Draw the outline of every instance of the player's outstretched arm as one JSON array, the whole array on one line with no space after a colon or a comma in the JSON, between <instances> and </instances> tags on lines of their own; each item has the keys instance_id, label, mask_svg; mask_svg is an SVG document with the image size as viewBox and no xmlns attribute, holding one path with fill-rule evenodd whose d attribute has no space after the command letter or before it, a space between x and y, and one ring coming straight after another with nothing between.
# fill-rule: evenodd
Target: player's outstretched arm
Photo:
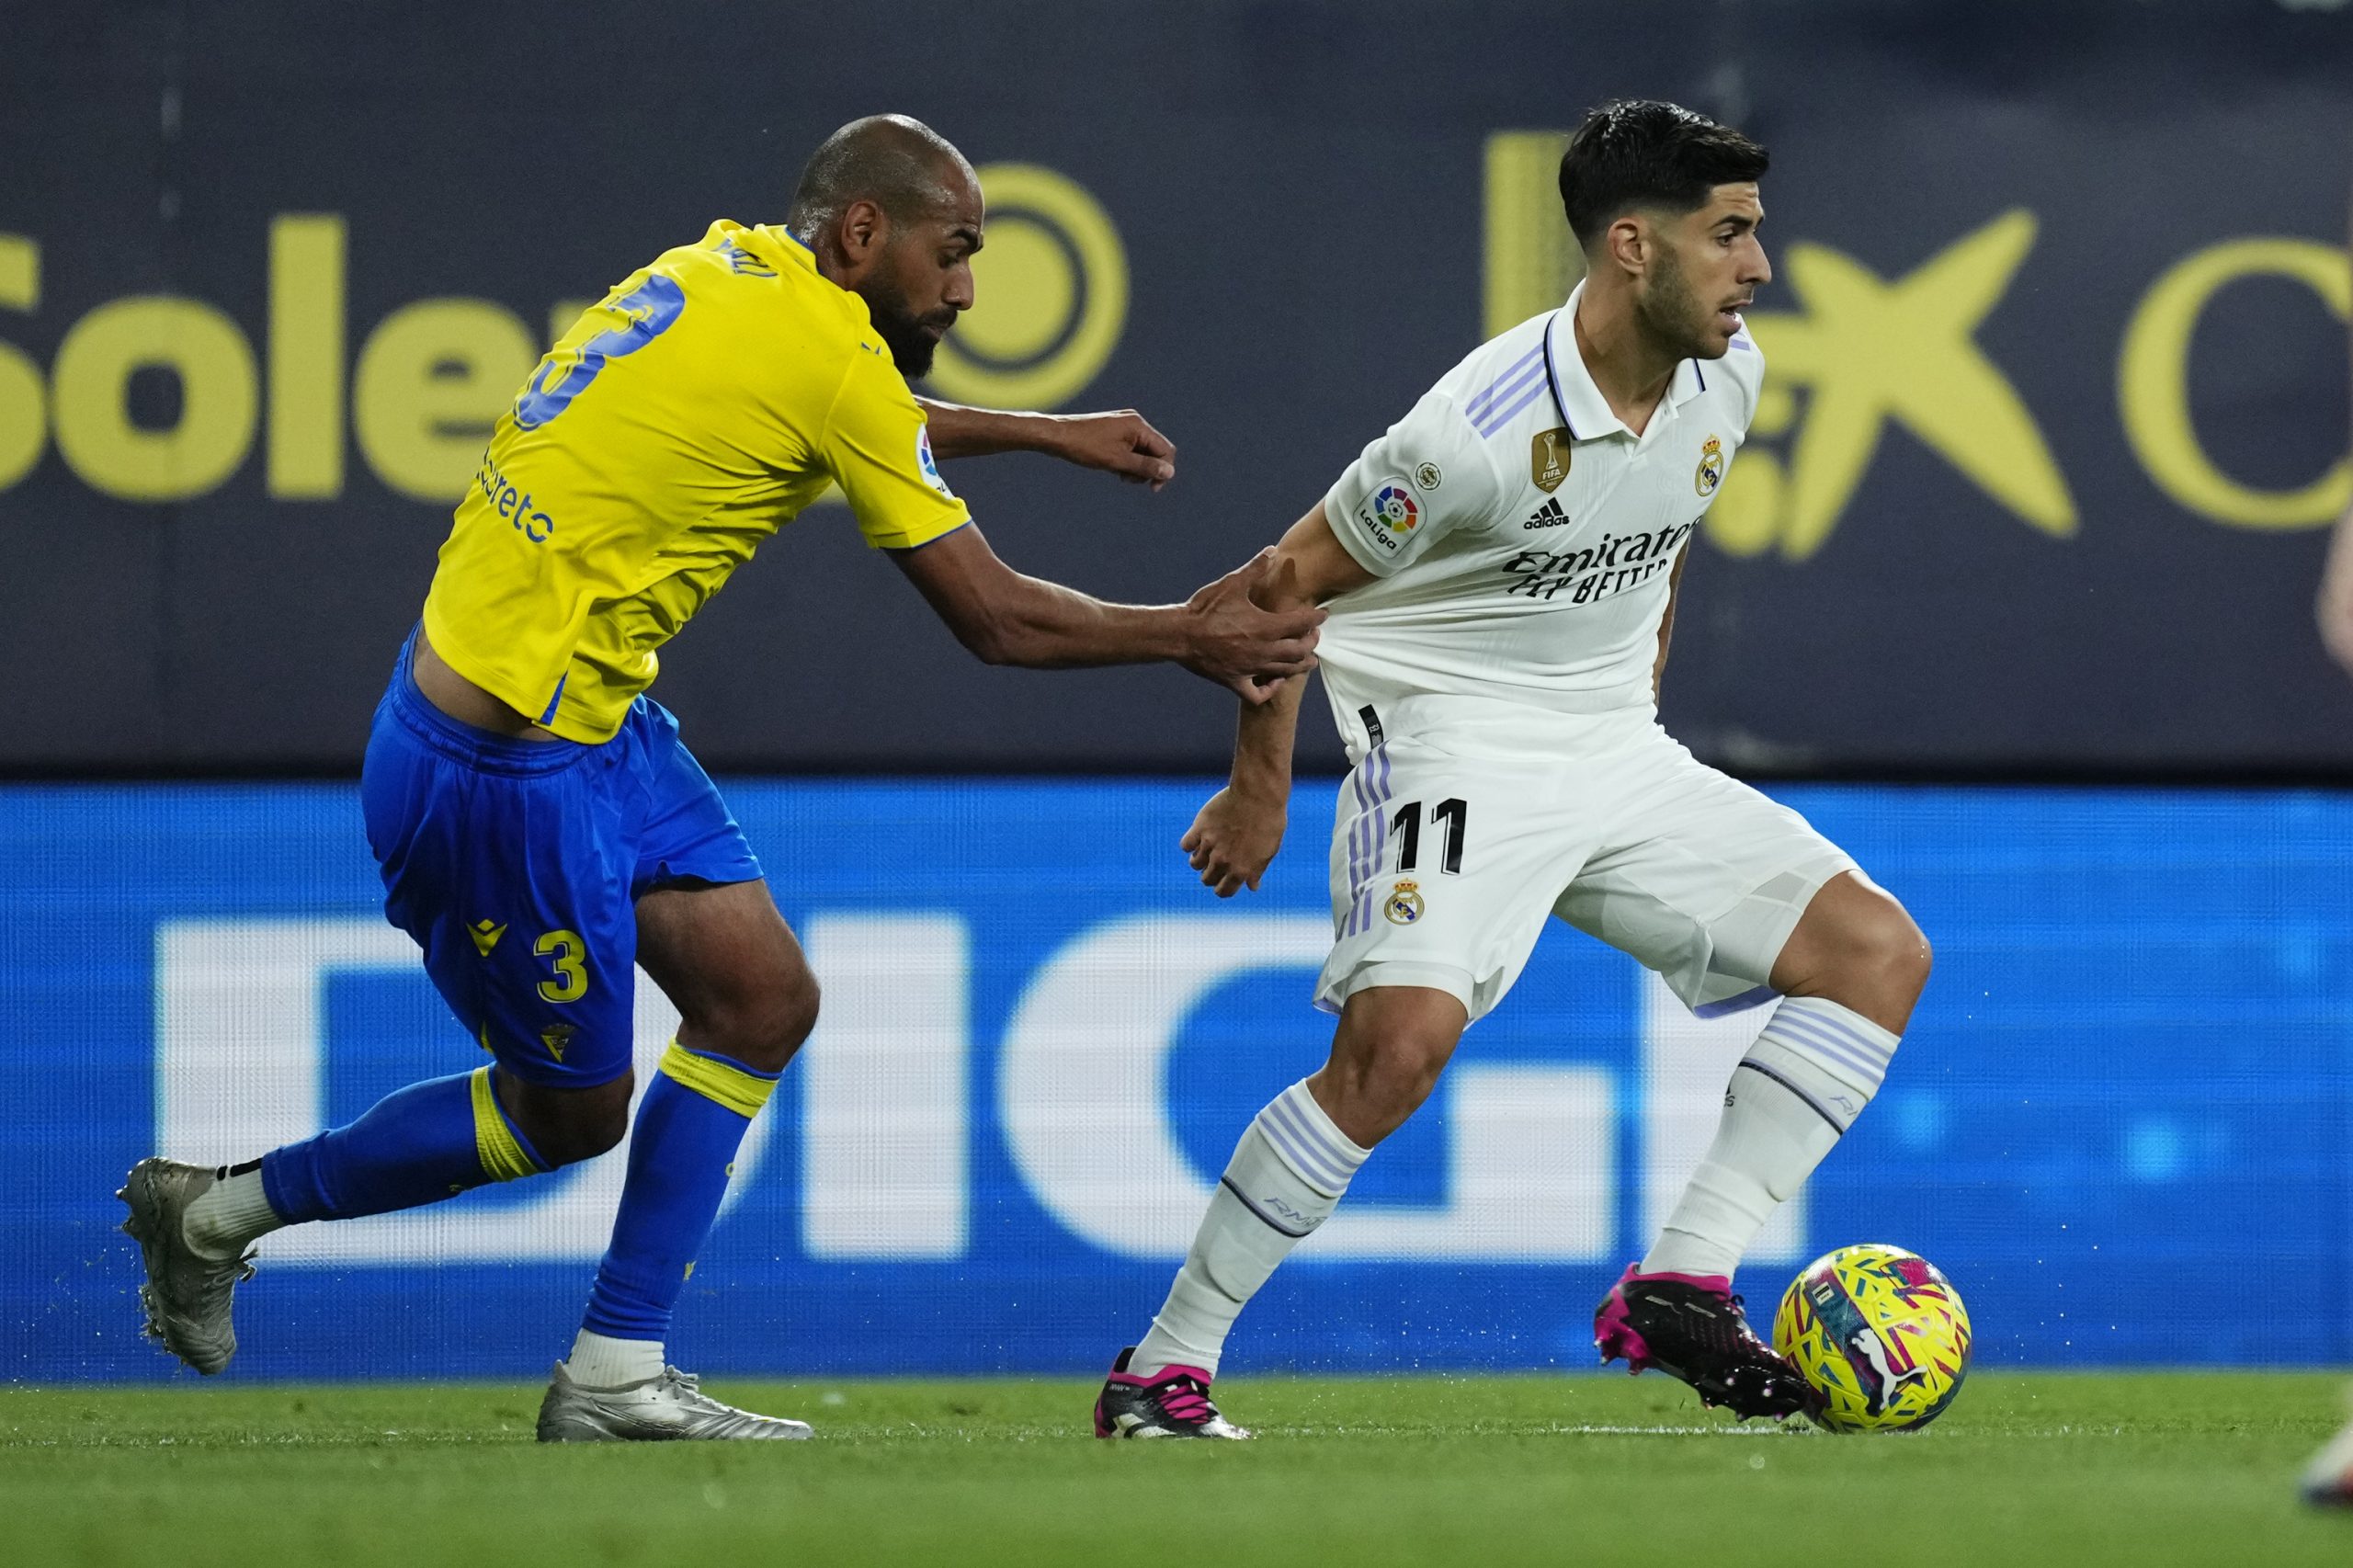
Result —
<instances>
[{"instance_id":1,"label":"player's outstretched arm","mask_svg":"<svg viewBox=\"0 0 2353 1568\"><path fill-rule=\"evenodd\" d=\"M1176 446L1133 409L1061 415L977 409L919 397L915 400L926 413L933 452L941 460L1032 450L1159 489L1175 476Z\"/></svg>"},{"instance_id":2,"label":"player's outstretched arm","mask_svg":"<svg viewBox=\"0 0 2353 1568\"><path fill-rule=\"evenodd\" d=\"M1234 572L1199 589L1183 605L1143 607L1106 603L1073 589L1017 573L994 553L976 526L968 525L920 547L890 551L893 559L966 648L986 663L1037 668L1059 668L1167 661L1233 689L1249 704L1265 703L1279 681L1313 668L1313 650L1324 612L1309 605L1272 610L1254 603L1252 590L1272 572L1277 552L1270 549Z\"/></svg>"},{"instance_id":3,"label":"player's outstretched arm","mask_svg":"<svg viewBox=\"0 0 2353 1568\"><path fill-rule=\"evenodd\" d=\"M1223 899L1246 887L1255 892L1280 845L1286 827L1297 718L1307 683L1304 675L1285 679L1267 701L1245 706L1240 715L1231 781L1206 803L1179 844L1201 881ZM1272 567L1253 594L1257 602L1275 611L1320 604L1373 580L1336 540L1320 503L1274 548Z\"/></svg>"}]
</instances>

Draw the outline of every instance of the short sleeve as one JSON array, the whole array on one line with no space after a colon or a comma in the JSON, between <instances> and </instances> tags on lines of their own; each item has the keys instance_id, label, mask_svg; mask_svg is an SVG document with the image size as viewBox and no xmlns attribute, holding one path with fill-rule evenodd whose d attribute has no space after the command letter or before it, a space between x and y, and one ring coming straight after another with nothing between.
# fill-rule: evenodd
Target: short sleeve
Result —
<instances>
[{"instance_id":1,"label":"short sleeve","mask_svg":"<svg viewBox=\"0 0 2353 1568\"><path fill-rule=\"evenodd\" d=\"M971 514L941 477L928 441L926 416L897 371L886 359L863 345L856 349L825 430L819 458L839 484L868 542L878 549L907 549L925 544L968 523Z\"/></svg>"},{"instance_id":2,"label":"short sleeve","mask_svg":"<svg viewBox=\"0 0 2353 1568\"><path fill-rule=\"evenodd\" d=\"M1483 527L1492 517L1501 489L1483 441L1447 392L1435 389L1424 395L1405 416L1366 448L1325 495L1325 515L1335 533L1354 560L1377 577L1387 577L1427 551L1438 539L1460 528Z\"/></svg>"}]
</instances>

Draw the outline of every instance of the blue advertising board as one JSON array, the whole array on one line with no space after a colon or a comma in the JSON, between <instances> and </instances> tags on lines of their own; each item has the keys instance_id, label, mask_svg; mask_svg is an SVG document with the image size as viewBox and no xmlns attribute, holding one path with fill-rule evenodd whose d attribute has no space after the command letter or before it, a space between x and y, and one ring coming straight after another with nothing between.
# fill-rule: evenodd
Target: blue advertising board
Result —
<instances>
[{"instance_id":1,"label":"blue advertising board","mask_svg":"<svg viewBox=\"0 0 2353 1568\"><path fill-rule=\"evenodd\" d=\"M1174 846L1205 788L1191 782L734 782L728 790L826 988L824 1019L744 1149L727 1208L682 1304L675 1356L702 1369L788 1372L1086 1372L1144 1327L1234 1137L1259 1104L1321 1062L1329 1023L1306 1000L1327 936L1322 846L1334 786L1302 784L1289 847L1260 894L1221 904L1194 884ZM1851 1241L1895 1241L1942 1263L1972 1305L1988 1363L2333 1362L2353 1355L2353 800L2331 793L1820 787L1778 790L1906 901L1937 945L1938 971L1881 1099L1767 1236L1742 1285L1767 1301L1805 1257ZM0 1377L34 1381L163 1377L171 1364L138 1337L137 1267L110 1195L129 1164L152 1151L230 1160L350 1117L389 1088L480 1061L378 907L352 787L322 785L6 788L0 809ZM1587 1314L1705 1145L1726 1074L1762 1014L1699 1023L1620 955L1558 928L1506 1005L1473 1030L1433 1102L1370 1161L1343 1210L1254 1302L1232 1346L1236 1369L1574 1369L1591 1364ZM620 1179L620 1155L412 1213L280 1233L241 1295L241 1378L529 1376L567 1345ZM676 1016L642 985L639 1051L658 1050Z\"/></svg>"}]
</instances>

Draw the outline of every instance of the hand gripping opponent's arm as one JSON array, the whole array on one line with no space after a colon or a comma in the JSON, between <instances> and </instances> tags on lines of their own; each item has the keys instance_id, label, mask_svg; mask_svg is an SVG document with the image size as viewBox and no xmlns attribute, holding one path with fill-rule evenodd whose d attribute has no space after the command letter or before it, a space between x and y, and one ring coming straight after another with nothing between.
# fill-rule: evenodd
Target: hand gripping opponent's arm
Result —
<instances>
[{"instance_id":1,"label":"hand gripping opponent's arm","mask_svg":"<svg viewBox=\"0 0 2353 1568\"><path fill-rule=\"evenodd\" d=\"M1175 476L1176 446L1133 409L1061 415L979 409L917 397L927 418L933 451L943 460L1020 450L1037 451L1086 468L1108 472L1131 483L1149 483L1156 492Z\"/></svg>"},{"instance_id":2,"label":"hand gripping opponent's arm","mask_svg":"<svg viewBox=\"0 0 2353 1568\"><path fill-rule=\"evenodd\" d=\"M1285 831L1297 717L1307 681L1302 674L1283 680L1268 700L1245 706L1241 712L1230 782L1206 803L1179 844L1205 884L1224 899L1246 886L1255 892L1279 848ZM1320 504L1290 529L1272 551L1272 565L1254 589L1253 597L1271 611L1316 606L1374 579L1338 542Z\"/></svg>"},{"instance_id":3,"label":"hand gripping opponent's arm","mask_svg":"<svg viewBox=\"0 0 2353 1568\"><path fill-rule=\"evenodd\" d=\"M1237 692L1247 704L1264 704L1279 691L1277 683L1313 668L1313 649L1324 613L1313 608L1263 608L1253 602L1253 589L1273 571L1277 551L1266 551L1249 563L1199 590L1183 605L1139 607L1106 603L1073 589L1017 573L995 555L976 526L967 526L920 547L892 551L892 558L964 646L988 664L1053 668L1170 661Z\"/></svg>"}]
</instances>

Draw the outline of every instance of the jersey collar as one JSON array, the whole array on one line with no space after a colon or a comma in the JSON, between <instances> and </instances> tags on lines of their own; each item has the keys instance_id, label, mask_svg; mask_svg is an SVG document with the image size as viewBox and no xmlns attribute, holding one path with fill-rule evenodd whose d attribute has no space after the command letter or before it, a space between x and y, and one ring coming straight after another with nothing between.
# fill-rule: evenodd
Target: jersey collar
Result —
<instances>
[{"instance_id":1,"label":"jersey collar","mask_svg":"<svg viewBox=\"0 0 2353 1568\"><path fill-rule=\"evenodd\" d=\"M1573 440L1586 440L1614 433L1633 434L1615 415L1581 358L1573 324L1585 284L1580 280L1564 305L1555 312L1546 325L1543 343L1549 380L1557 408ZM1704 373L1697 360L1688 358L1677 365L1665 402L1677 409L1707 388ZM1655 418L1648 428L1657 428Z\"/></svg>"},{"instance_id":2,"label":"jersey collar","mask_svg":"<svg viewBox=\"0 0 2353 1568\"><path fill-rule=\"evenodd\" d=\"M814 256L811 251L780 227L768 224L760 224L737 231L745 247L771 264L785 262L811 271L815 271Z\"/></svg>"}]
</instances>

